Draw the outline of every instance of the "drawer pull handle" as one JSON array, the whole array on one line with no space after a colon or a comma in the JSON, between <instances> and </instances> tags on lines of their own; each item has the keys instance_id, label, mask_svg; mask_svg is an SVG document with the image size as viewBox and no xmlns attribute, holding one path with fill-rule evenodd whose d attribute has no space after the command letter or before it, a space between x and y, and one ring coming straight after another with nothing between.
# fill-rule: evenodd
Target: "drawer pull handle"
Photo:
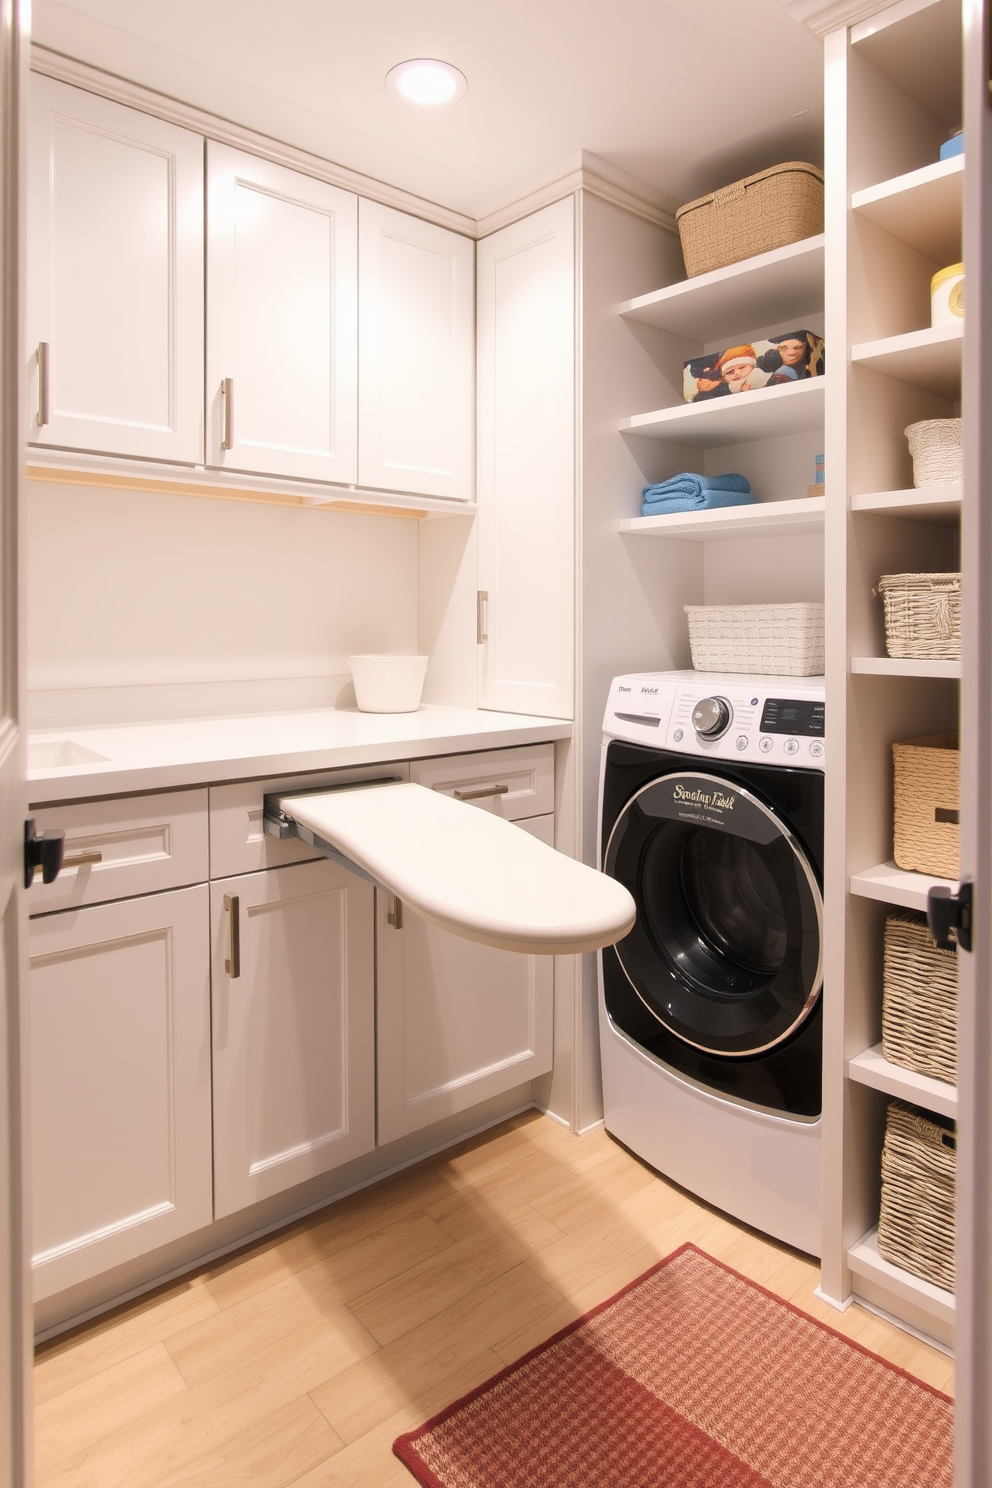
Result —
<instances>
[{"instance_id":1,"label":"drawer pull handle","mask_svg":"<svg viewBox=\"0 0 992 1488\"><path fill-rule=\"evenodd\" d=\"M63 869L76 868L88 865L103 863L102 851L98 849L66 853L63 860Z\"/></svg>"},{"instance_id":2,"label":"drawer pull handle","mask_svg":"<svg viewBox=\"0 0 992 1488\"><path fill-rule=\"evenodd\" d=\"M403 910L402 901L394 894L391 898L391 907L387 912L386 918L389 925L395 930L402 930L403 926Z\"/></svg>"},{"instance_id":3,"label":"drawer pull handle","mask_svg":"<svg viewBox=\"0 0 992 1488\"><path fill-rule=\"evenodd\" d=\"M230 952L229 956L225 961L225 970L232 980L239 978L241 973L240 962L240 900L238 895L224 894L224 908L229 918L229 944Z\"/></svg>"},{"instance_id":4,"label":"drawer pull handle","mask_svg":"<svg viewBox=\"0 0 992 1488\"><path fill-rule=\"evenodd\" d=\"M471 790L453 790L454 797L461 801L470 801L507 795L510 787L506 784L498 785Z\"/></svg>"}]
</instances>

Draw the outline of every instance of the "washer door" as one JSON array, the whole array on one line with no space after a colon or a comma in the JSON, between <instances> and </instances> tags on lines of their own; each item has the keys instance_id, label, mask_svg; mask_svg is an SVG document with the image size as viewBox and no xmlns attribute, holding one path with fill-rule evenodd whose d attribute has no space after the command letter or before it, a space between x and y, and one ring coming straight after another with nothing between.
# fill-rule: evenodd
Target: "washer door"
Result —
<instances>
[{"instance_id":1,"label":"washer door","mask_svg":"<svg viewBox=\"0 0 992 1488\"><path fill-rule=\"evenodd\" d=\"M679 771L647 784L625 804L615 823L606 848L604 871L625 884L635 899L639 915L632 931L614 949L636 994L659 1023L684 1042L712 1054L745 1058L776 1047L795 1033L815 1007L822 981L822 897L813 869L785 821L750 791L709 774Z\"/></svg>"}]
</instances>

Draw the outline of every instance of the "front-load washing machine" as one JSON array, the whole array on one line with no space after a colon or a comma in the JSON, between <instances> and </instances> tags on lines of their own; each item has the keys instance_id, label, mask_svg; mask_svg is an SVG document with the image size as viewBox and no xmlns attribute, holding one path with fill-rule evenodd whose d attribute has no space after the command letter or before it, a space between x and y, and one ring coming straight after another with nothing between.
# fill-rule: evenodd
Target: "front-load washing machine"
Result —
<instances>
[{"instance_id":1,"label":"front-load washing machine","mask_svg":"<svg viewBox=\"0 0 992 1488\"><path fill-rule=\"evenodd\" d=\"M813 1255L820 1254L820 1186L824 776L824 692L822 679L675 672L617 677L612 686L605 716L601 784L601 858L603 870L625 884L638 904L632 932L600 956L600 1025L606 1128L638 1155L696 1195L758 1229Z\"/></svg>"}]
</instances>

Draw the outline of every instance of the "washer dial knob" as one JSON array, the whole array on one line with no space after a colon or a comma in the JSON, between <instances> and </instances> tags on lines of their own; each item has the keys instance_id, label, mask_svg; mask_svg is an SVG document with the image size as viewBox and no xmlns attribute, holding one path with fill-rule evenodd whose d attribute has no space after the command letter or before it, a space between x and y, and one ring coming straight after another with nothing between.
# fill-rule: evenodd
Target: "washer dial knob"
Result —
<instances>
[{"instance_id":1,"label":"washer dial knob","mask_svg":"<svg viewBox=\"0 0 992 1488\"><path fill-rule=\"evenodd\" d=\"M733 711L729 702L721 697L708 697L701 700L695 707L692 714L693 727L700 738L712 740L719 738L728 730L733 718Z\"/></svg>"}]
</instances>

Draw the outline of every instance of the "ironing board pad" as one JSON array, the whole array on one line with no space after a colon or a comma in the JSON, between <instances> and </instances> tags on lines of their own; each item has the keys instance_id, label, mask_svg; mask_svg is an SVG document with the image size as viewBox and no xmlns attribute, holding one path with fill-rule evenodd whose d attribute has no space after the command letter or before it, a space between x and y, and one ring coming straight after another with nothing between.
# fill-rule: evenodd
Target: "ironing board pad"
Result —
<instances>
[{"instance_id":1,"label":"ironing board pad","mask_svg":"<svg viewBox=\"0 0 992 1488\"><path fill-rule=\"evenodd\" d=\"M267 798L285 821L304 829L298 834L332 856L343 859L401 900L412 911L440 927L477 942L521 953L555 954L591 951L621 939L633 927L636 911L632 897L619 882L568 857L495 815L414 783L390 783Z\"/></svg>"}]
</instances>

